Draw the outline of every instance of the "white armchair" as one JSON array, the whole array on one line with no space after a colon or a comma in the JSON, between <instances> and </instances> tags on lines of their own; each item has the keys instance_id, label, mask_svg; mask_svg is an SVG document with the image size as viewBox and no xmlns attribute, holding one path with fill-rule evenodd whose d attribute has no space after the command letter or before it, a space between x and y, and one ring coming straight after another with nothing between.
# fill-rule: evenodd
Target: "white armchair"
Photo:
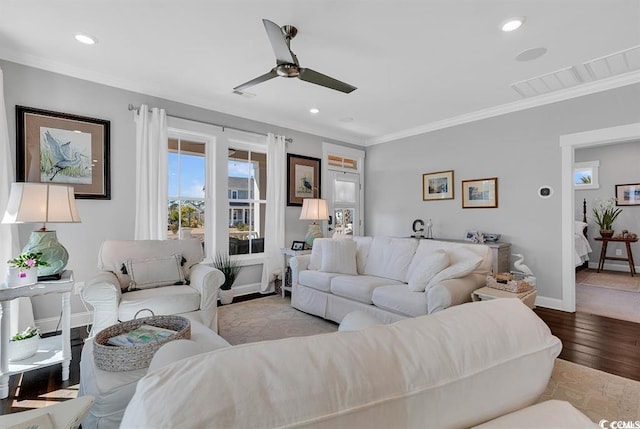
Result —
<instances>
[{"instance_id":1,"label":"white armchair","mask_svg":"<svg viewBox=\"0 0 640 429\"><path fill-rule=\"evenodd\" d=\"M93 319L92 336L105 328L121 321L131 320L139 310L150 309L157 315L188 315L194 317L210 329L217 333L217 302L219 286L224 283L224 274L210 265L202 263L203 251L200 241L196 239L187 240L108 240L103 243L99 252L98 265L99 273L87 282L82 291L82 298L94 308ZM170 283L172 280L171 273L184 278L186 284L171 284L159 287L151 287L160 277L165 276ZM127 266L131 271L134 266L136 271L128 273ZM141 314L142 318L151 314ZM180 264L176 268L176 260Z\"/></svg>"}]
</instances>

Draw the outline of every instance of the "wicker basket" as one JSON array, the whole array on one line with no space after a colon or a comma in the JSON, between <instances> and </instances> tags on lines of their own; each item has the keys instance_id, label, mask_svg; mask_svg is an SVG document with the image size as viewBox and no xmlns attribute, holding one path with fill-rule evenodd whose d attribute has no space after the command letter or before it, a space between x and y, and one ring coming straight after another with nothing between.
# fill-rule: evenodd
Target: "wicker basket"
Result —
<instances>
[{"instance_id":1,"label":"wicker basket","mask_svg":"<svg viewBox=\"0 0 640 429\"><path fill-rule=\"evenodd\" d=\"M514 293L520 293L530 291L534 289L530 279L522 276L515 275L512 273L498 273L496 274L490 274L487 278L486 286L496 289Z\"/></svg>"},{"instance_id":2,"label":"wicker basket","mask_svg":"<svg viewBox=\"0 0 640 429\"><path fill-rule=\"evenodd\" d=\"M95 363L97 367L103 370L112 372L134 370L148 367L154 354L163 344L176 339L190 339L190 333L191 329L189 320L179 316L153 316L119 323L106 328L95 336L93 350ZM152 343L127 347L122 347L106 344L110 338L133 330L144 324L177 331L176 333L166 338Z\"/></svg>"}]
</instances>

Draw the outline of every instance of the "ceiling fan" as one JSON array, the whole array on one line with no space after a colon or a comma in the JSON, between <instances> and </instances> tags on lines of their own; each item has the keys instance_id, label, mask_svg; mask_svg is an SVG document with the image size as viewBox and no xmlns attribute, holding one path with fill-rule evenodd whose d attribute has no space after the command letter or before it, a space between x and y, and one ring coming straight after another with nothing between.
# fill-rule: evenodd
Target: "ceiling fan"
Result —
<instances>
[{"instance_id":1,"label":"ceiling fan","mask_svg":"<svg viewBox=\"0 0 640 429\"><path fill-rule=\"evenodd\" d=\"M351 85L315 71L309 68L300 67L296 55L290 50L290 41L297 35L297 30L295 26L286 25L281 27L269 20L263 18L263 23L276 58L276 66L267 73L260 76L238 86L232 90L236 93L242 94L243 90L258 84L279 76L291 78L296 77L304 81L308 82L346 93L350 93L358 88Z\"/></svg>"}]
</instances>

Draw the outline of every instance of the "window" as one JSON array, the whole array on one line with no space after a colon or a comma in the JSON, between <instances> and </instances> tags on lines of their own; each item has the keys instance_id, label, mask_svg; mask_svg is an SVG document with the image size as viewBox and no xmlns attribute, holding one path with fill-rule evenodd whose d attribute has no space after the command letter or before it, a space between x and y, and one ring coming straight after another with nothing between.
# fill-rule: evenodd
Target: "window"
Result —
<instances>
[{"instance_id":1,"label":"window","mask_svg":"<svg viewBox=\"0 0 640 429\"><path fill-rule=\"evenodd\" d=\"M599 165L599 161L592 161L588 162L576 162L574 165L574 189L599 189L599 179L598 175Z\"/></svg>"},{"instance_id":2,"label":"window","mask_svg":"<svg viewBox=\"0 0 640 429\"><path fill-rule=\"evenodd\" d=\"M228 148L228 170L229 206L228 210L229 232L229 254L234 255L264 253L264 220L266 209L266 153L244 148L237 144Z\"/></svg>"},{"instance_id":3,"label":"window","mask_svg":"<svg viewBox=\"0 0 640 429\"><path fill-rule=\"evenodd\" d=\"M170 138L168 144L169 149L168 158L168 228L167 239L173 239L195 237L200 238L204 245L205 211L206 206L204 193L206 170L205 147L204 143L185 140L178 138Z\"/></svg>"}]
</instances>

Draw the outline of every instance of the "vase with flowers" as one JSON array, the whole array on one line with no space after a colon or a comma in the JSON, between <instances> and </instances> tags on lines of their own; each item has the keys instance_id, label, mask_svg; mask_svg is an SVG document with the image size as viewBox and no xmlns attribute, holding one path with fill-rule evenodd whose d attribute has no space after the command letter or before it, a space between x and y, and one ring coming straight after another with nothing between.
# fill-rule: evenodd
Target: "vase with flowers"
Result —
<instances>
[{"instance_id":1,"label":"vase with flowers","mask_svg":"<svg viewBox=\"0 0 640 429\"><path fill-rule=\"evenodd\" d=\"M9 266L7 276L7 286L12 287L23 286L37 283L38 275L37 267L42 266L49 266L49 263L42 259L42 253L26 252L6 262Z\"/></svg>"},{"instance_id":2,"label":"vase with flowers","mask_svg":"<svg viewBox=\"0 0 640 429\"><path fill-rule=\"evenodd\" d=\"M613 227L613 223L622 211L622 209L615 207L616 200L614 196L605 200L598 200L592 210L596 223L600 228L600 233L602 237L612 237L614 232Z\"/></svg>"}]
</instances>

